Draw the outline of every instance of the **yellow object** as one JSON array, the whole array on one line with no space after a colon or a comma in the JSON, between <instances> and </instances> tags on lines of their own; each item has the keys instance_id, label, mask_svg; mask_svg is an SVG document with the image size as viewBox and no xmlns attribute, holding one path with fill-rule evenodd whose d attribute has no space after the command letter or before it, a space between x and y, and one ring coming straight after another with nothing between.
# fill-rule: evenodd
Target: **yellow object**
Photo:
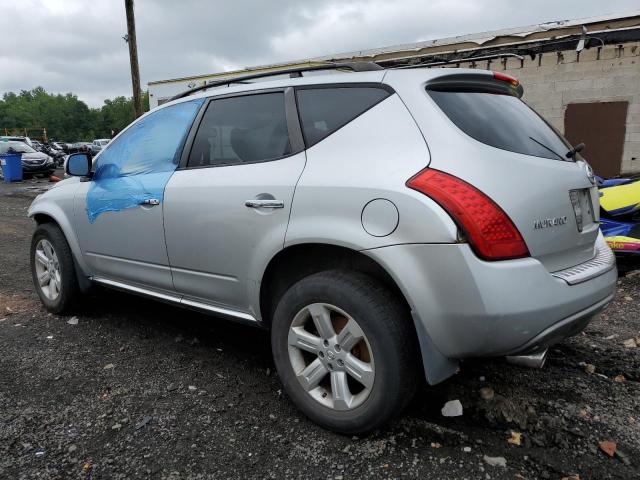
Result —
<instances>
[{"instance_id":1,"label":"yellow object","mask_svg":"<svg viewBox=\"0 0 640 480\"><path fill-rule=\"evenodd\" d=\"M600 205L604 210L613 215L621 213L630 213L640 209L640 181L636 181L628 184L600 189L602 195L600 198Z\"/></svg>"},{"instance_id":2,"label":"yellow object","mask_svg":"<svg viewBox=\"0 0 640 480\"><path fill-rule=\"evenodd\" d=\"M640 250L640 240L636 238L629 237L623 236L613 236L611 237L605 237L605 239L611 249L615 251L635 251Z\"/></svg>"}]
</instances>

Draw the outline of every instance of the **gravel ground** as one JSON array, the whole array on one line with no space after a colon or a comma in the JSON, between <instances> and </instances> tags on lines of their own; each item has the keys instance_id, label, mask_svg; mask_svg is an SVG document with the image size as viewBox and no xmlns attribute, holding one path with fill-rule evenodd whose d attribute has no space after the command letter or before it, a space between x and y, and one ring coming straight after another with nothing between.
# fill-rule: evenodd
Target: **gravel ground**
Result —
<instances>
[{"instance_id":1,"label":"gravel ground","mask_svg":"<svg viewBox=\"0 0 640 480\"><path fill-rule=\"evenodd\" d=\"M50 315L41 307L32 287L28 264L28 249L33 223L24 216L31 200L46 183L29 181L0 187L0 478L84 478L107 479L152 478L333 478L559 479L578 474L580 479L640 479L640 272L634 262L625 262L617 300L580 335L552 349L545 369L533 370L510 366L500 359L464 362L458 375L435 387L423 388L408 412L384 430L363 438L339 436L321 429L304 418L283 394L270 357L268 333L117 292L99 291L86 300L73 318ZM463 416L448 419L439 413L445 401L459 399L464 408ZM611 459L598 447L603 440L617 443L617 453ZM639 347L627 347L622 343L637 337Z\"/></svg>"}]
</instances>

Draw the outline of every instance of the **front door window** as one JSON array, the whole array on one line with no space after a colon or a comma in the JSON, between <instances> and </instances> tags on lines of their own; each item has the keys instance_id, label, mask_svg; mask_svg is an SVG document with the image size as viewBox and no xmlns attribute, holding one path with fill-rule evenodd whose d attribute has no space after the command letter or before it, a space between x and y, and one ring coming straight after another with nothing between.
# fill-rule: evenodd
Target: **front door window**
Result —
<instances>
[{"instance_id":1,"label":"front door window","mask_svg":"<svg viewBox=\"0 0 640 480\"><path fill-rule=\"evenodd\" d=\"M204 99L197 99L163 108L146 116L129 127L117 138L108 144L97 159L93 180L86 199L86 212L90 223L94 223L100 215L106 212L114 212L136 207L148 201L162 202L166 184L177 167L182 146L192 123Z\"/></svg>"}]
</instances>

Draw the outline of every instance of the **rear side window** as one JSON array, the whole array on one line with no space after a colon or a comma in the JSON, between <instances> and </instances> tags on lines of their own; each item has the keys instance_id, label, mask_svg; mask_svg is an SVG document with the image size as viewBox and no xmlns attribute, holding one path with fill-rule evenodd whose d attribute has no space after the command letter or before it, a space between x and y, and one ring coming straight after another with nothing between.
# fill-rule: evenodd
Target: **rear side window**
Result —
<instances>
[{"instance_id":1,"label":"rear side window","mask_svg":"<svg viewBox=\"0 0 640 480\"><path fill-rule=\"evenodd\" d=\"M547 122L521 100L514 96L480 92L438 91L428 90L429 95L456 126L473 138L488 145L501 149L523 154L559 160L569 160L564 156L570 146Z\"/></svg>"},{"instance_id":2,"label":"rear side window","mask_svg":"<svg viewBox=\"0 0 640 480\"><path fill-rule=\"evenodd\" d=\"M311 147L348 123L389 96L390 94L387 90L377 87L332 87L326 88L298 89L296 93L300 118L307 148Z\"/></svg>"},{"instance_id":3,"label":"rear side window","mask_svg":"<svg viewBox=\"0 0 640 480\"><path fill-rule=\"evenodd\" d=\"M272 160L291 154L291 150L286 119L283 93L267 93L226 98L211 101L203 117L193 143L188 162L188 167L232 165Z\"/></svg>"}]
</instances>

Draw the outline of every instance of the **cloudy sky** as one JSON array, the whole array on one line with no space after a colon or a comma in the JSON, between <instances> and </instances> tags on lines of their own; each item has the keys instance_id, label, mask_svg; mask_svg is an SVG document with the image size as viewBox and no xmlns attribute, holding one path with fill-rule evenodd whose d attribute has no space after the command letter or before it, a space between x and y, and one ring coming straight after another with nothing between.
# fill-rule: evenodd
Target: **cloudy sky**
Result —
<instances>
[{"instance_id":1,"label":"cloudy sky","mask_svg":"<svg viewBox=\"0 0 640 480\"><path fill-rule=\"evenodd\" d=\"M629 11L639 8L638 0L617 0L613 2L597 0L325 0L137 0L135 6L142 85L150 81L226 70L347 51L358 50L550 21ZM126 32L124 0L0 0L0 93L42 86L50 92L72 92L91 106L100 106L105 98L131 94L127 46L122 37Z\"/></svg>"}]
</instances>

